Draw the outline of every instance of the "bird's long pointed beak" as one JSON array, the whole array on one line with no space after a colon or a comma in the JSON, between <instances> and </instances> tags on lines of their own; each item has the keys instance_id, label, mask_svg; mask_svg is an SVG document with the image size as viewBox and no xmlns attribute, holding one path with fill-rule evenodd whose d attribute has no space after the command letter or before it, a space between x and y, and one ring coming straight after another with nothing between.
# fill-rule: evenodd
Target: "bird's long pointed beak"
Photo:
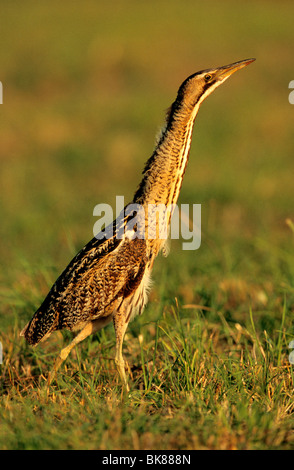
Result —
<instances>
[{"instance_id":1,"label":"bird's long pointed beak","mask_svg":"<svg viewBox=\"0 0 294 470\"><path fill-rule=\"evenodd\" d=\"M222 80L227 78L235 72L255 61L255 58L251 58L233 63L226 66L220 67L218 70L217 78Z\"/></svg>"}]
</instances>

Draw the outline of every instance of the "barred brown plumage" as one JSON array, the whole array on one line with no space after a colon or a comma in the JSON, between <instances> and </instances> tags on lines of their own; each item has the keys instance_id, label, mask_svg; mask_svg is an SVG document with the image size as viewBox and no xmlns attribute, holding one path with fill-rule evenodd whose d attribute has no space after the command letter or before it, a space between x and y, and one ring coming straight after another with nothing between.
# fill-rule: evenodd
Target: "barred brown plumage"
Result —
<instances>
[{"instance_id":1,"label":"barred brown plumage","mask_svg":"<svg viewBox=\"0 0 294 470\"><path fill-rule=\"evenodd\" d=\"M129 322L136 314L141 314L147 301L150 284L150 276L154 260L166 241L158 236L151 238L145 236L148 231L148 216L143 221L143 236L140 236L138 227L119 238L118 230L125 226L130 219L130 215L125 215L123 219L115 220L112 225L112 236L93 238L73 259L56 281L43 302L30 321L23 329L21 333L31 345L36 345L47 338L53 331L65 328L71 331L80 331L69 345L62 350L48 379L50 384L58 368L66 358L73 347L88 336L106 325L112 320L114 324L116 339L116 350L115 361L124 386L128 388L122 352L123 338ZM202 71L189 76L180 87L175 101L168 111L165 126L154 150L143 171L143 178L134 196L133 203L142 205L146 214L149 205L163 204L167 207L177 202L188 159L194 122L200 106L204 99L233 73L251 63L255 59L249 59L226 66ZM166 220L169 224L171 216L171 212Z\"/></svg>"}]
</instances>

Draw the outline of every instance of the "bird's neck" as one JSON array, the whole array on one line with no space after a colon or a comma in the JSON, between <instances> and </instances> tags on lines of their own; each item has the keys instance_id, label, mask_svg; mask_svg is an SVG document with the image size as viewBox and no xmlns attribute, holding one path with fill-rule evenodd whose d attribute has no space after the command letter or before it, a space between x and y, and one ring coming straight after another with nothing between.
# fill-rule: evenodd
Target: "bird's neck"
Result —
<instances>
[{"instance_id":1,"label":"bird's neck","mask_svg":"<svg viewBox=\"0 0 294 470\"><path fill-rule=\"evenodd\" d=\"M184 174L188 160L194 122L200 105L192 107L178 106L174 111L172 105L170 114L167 118L167 123L165 128L152 155L146 164L143 174L143 178L134 196L133 202L145 206L149 204L164 204L168 206L172 204L176 204L180 191Z\"/></svg>"}]
</instances>

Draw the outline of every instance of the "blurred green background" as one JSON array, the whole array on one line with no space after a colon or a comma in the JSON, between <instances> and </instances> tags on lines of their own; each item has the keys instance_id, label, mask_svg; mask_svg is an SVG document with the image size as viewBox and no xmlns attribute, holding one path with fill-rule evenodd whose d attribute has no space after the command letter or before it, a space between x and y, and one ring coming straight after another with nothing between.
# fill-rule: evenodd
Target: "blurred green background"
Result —
<instances>
[{"instance_id":1,"label":"blurred green background","mask_svg":"<svg viewBox=\"0 0 294 470\"><path fill-rule=\"evenodd\" d=\"M218 2L161 0L154 2L122 1L44 2L15 0L11 2L0 2L1 16L0 79L3 85L3 103L0 107L0 162L1 167L0 236L2 326L16 313L20 316L22 302L32 301L31 313L47 292L50 285L80 247L92 238L94 206L101 202L115 204L115 195L124 195L126 202L130 200L140 180L144 162L152 153L156 134L163 122L165 111L174 99L179 85L188 75L202 69L226 64L250 57L256 57L256 62L234 76L204 103L197 118L189 161L179 203L202 203L202 245L197 252L183 252L179 241L173 241L170 258L155 264L155 278L165 280L164 296L181 298L186 303L208 298L211 284L216 291L228 289L227 279L241 279L244 284L237 286L238 302L256 289L263 309L269 308L267 301L272 292L282 294L286 285L290 300L293 296L294 265L293 260L293 233L285 221L294 218L293 200L294 196L294 107L288 103L289 82L294 79L294 31L293 27L294 5L292 1Z\"/></svg>"},{"instance_id":2,"label":"blurred green background","mask_svg":"<svg viewBox=\"0 0 294 470\"><path fill-rule=\"evenodd\" d=\"M0 106L0 338L3 348L0 383L1 407L0 448L142 448L182 449L193 448L293 448L293 370L289 363L289 342L294 339L294 131L294 106L289 103L289 82L294 79L294 1L162 1L34 1L0 1L0 80L3 85L3 102ZM70 333L57 333L35 350L19 338L19 332L39 306L49 288L77 251L93 237L93 209L99 202L115 205L116 195L124 195L126 203L132 199L147 158L153 153L155 137L183 79L196 71L254 57L255 63L235 74L203 104L196 121L189 162L178 203L202 204L202 244L198 251L182 251L181 240L172 240L170 257L157 260L154 267L154 284L145 313L129 325L124 344L124 355L134 372L129 399L123 401L114 366L114 333L111 327L103 330L74 350L48 396L42 389L57 352L69 341Z\"/></svg>"}]
</instances>

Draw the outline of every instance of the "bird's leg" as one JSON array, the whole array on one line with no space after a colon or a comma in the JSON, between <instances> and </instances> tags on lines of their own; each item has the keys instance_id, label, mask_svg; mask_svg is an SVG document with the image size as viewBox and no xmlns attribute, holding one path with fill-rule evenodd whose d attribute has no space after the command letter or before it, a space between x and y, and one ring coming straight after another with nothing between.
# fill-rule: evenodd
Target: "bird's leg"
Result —
<instances>
[{"instance_id":1,"label":"bird's leg","mask_svg":"<svg viewBox=\"0 0 294 470\"><path fill-rule=\"evenodd\" d=\"M88 322L72 341L69 345L62 349L55 363L53 368L49 374L48 379L48 386L54 379L57 371L61 365L68 356L74 346L75 346L86 338L90 335L107 325L111 321L112 316L107 316L109 317L102 318L92 321Z\"/></svg>"},{"instance_id":2,"label":"bird's leg","mask_svg":"<svg viewBox=\"0 0 294 470\"><path fill-rule=\"evenodd\" d=\"M122 351L123 341L124 337L128 324L125 318L125 314L118 311L114 314L113 320L116 338L116 347L115 362L116 366L124 387L125 387L126 391L129 391L129 387L127 381L125 370L125 362L123 358Z\"/></svg>"}]
</instances>

